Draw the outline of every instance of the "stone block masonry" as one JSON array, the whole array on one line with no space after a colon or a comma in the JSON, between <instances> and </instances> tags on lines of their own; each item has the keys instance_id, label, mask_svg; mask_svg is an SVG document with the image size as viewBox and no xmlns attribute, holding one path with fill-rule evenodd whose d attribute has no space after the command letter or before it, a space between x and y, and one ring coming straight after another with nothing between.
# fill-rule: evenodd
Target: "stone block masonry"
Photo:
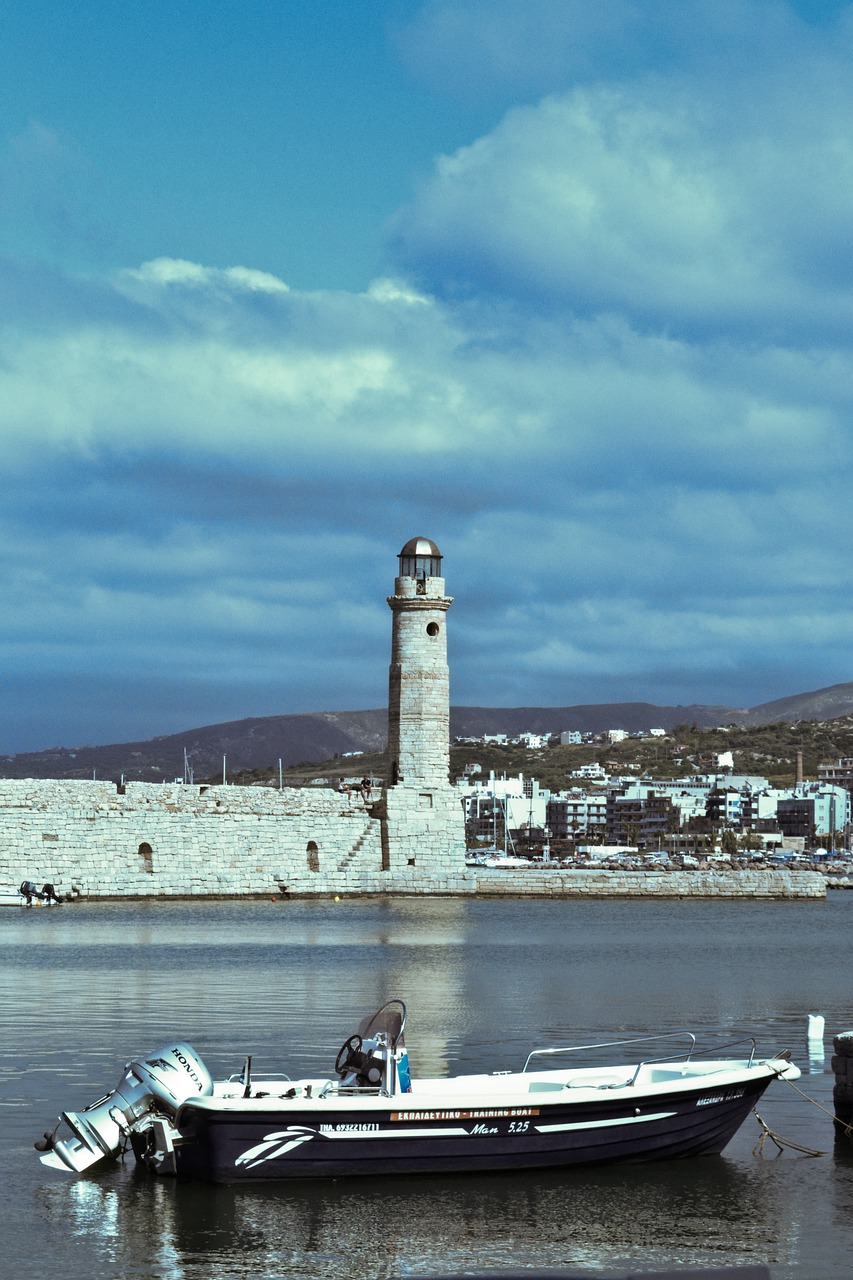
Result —
<instances>
[{"instance_id":1,"label":"stone block masonry","mask_svg":"<svg viewBox=\"0 0 853 1280\"><path fill-rule=\"evenodd\" d=\"M676 872L655 873L567 870L537 866L507 871L465 867L459 802L450 788L394 787L370 807L327 788L208 787L128 783L123 793L111 782L0 780L0 885L13 890L25 879L54 883L63 894L75 888L86 898L276 895L285 888L294 895L423 894L477 894L489 896L727 898L824 898L826 877L806 871Z\"/></svg>"},{"instance_id":2,"label":"stone block masonry","mask_svg":"<svg viewBox=\"0 0 853 1280\"><path fill-rule=\"evenodd\" d=\"M805 871L767 870L739 871L681 871L665 872L558 870L541 867L508 871L476 868L477 893L483 896L515 896L620 898L779 899L809 899L826 897L826 879L820 873Z\"/></svg>"},{"instance_id":3,"label":"stone block masonry","mask_svg":"<svg viewBox=\"0 0 853 1280\"><path fill-rule=\"evenodd\" d=\"M387 599L393 615L391 663L389 669L389 714L388 751L394 766L394 777L411 785L448 788L449 771L449 670L447 661L446 614L452 602L444 593L444 579L435 576L420 580L399 576L395 581L395 594Z\"/></svg>"},{"instance_id":4,"label":"stone block masonry","mask_svg":"<svg viewBox=\"0 0 853 1280\"><path fill-rule=\"evenodd\" d=\"M300 895L412 892L454 893L471 891L474 881L466 872L463 853L430 869L407 863L383 870L382 819L358 799L324 788L285 789L128 783L123 792L110 782L0 780L0 882L13 889L24 879L54 883L63 894L77 888L84 897L230 896L289 892Z\"/></svg>"},{"instance_id":5,"label":"stone block masonry","mask_svg":"<svg viewBox=\"0 0 853 1280\"><path fill-rule=\"evenodd\" d=\"M840 1127L853 1125L853 1031L846 1031L834 1037L833 1044L835 1051L831 1061L831 1066L835 1076L833 1099L836 1119L840 1122L836 1129L839 1140L846 1140L846 1150L853 1150L853 1141L850 1137L847 1129Z\"/></svg>"}]
</instances>

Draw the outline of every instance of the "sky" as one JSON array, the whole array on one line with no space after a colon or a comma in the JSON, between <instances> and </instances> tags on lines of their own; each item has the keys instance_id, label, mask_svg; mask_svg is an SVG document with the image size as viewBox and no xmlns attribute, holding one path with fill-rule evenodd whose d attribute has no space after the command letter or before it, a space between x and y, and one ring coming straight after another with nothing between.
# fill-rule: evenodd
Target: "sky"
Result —
<instances>
[{"instance_id":1,"label":"sky","mask_svg":"<svg viewBox=\"0 0 853 1280\"><path fill-rule=\"evenodd\" d=\"M192 0L126 5L3 0L0 32L0 753L135 740L241 717L385 705L396 554L412 535L433 538L444 555L453 704L539 706L618 701L745 706L850 680L853 633L853 3L788 0L504 0Z\"/></svg>"}]
</instances>

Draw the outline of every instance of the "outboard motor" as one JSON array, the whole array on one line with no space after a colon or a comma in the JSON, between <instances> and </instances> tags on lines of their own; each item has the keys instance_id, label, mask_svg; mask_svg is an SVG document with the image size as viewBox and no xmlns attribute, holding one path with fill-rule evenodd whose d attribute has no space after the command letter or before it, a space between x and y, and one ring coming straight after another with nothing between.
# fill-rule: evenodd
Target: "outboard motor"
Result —
<instances>
[{"instance_id":1,"label":"outboard motor","mask_svg":"<svg viewBox=\"0 0 853 1280\"><path fill-rule=\"evenodd\" d=\"M125 1071L114 1091L79 1112L63 1112L61 1118L72 1131L72 1137L57 1141L51 1133L34 1145L45 1153L40 1157L43 1163L52 1167L77 1173L83 1172L101 1161L118 1156L133 1125L143 1117L159 1111L173 1117L182 1102L192 1096L209 1096L213 1091L212 1077L196 1052L187 1044L179 1043L166 1046L149 1057L126 1064Z\"/></svg>"}]
</instances>

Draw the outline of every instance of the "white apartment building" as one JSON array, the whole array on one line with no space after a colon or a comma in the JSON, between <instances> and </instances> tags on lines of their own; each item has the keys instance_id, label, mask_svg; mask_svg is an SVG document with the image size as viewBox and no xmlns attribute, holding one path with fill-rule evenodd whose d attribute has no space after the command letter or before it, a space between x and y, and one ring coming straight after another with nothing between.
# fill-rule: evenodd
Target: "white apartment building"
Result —
<instances>
[{"instance_id":1,"label":"white apartment building","mask_svg":"<svg viewBox=\"0 0 853 1280\"><path fill-rule=\"evenodd\" d=\"M480 781L466 780L456 783L463 804L469 831L474 830L483 838L502 838L504 825L507 832L516 833L532 828L543 829L546 825L546 808L551 795L550 790L540 787L538 780L525 778L522 773L515 777L497 776L492 771L488 779Z\"/></svg>"},{"instance_id":2,"label":"white apartment building","mask_svg":"<svg viewBox=\"0 0 853 1280\"><path fill-rule=\"evenodd\" d=\"M606 781L608 776L604 767L597 763L593 763L579 767L572 771L570 776L592 780Z\"/></svg>"}]
</instances>

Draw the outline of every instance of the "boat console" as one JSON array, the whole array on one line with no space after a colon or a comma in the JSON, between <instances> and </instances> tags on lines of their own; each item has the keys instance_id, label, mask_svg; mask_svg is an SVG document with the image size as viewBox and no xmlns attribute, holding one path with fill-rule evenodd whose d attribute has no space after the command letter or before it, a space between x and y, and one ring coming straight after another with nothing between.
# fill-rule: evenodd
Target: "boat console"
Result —
<instances>
[{"instance_id":1,"label":"boat console","mask_svg":"<svg viewBox=\"0 0 853 1280\"><path fill-rule=\"evenodd\" d=\"M402 1000L395 999L388 1002L376 1013L362 1020L357 1033L349 1037L341 1047L336 1058L335 1069L340 1081L338 1092L363 1092L367 1090L389 1096L412 1091L404 1035L406 1008Z\"/></svg>"}]
</instances>

